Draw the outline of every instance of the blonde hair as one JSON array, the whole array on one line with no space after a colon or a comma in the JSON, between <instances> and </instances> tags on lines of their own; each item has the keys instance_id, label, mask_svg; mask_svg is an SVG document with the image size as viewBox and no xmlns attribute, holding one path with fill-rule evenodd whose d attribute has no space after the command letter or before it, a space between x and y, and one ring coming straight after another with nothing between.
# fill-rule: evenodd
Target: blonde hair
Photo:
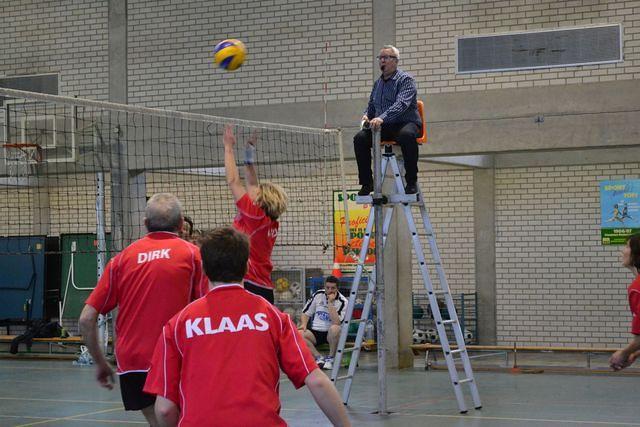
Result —
<instances>
[{"instance_id":1,"label":"blonde hair","mask_svg":"<svg viewBox=\"0 0 640 427\"><path fill-rule=\"evenodd\" d=\"M259 184L259 191L256 197L255 201L264 211L268 217L275 221L286 211L288 201L288 197L284 189L280 186L269 182Z\"/></svg>"}]
</instances>

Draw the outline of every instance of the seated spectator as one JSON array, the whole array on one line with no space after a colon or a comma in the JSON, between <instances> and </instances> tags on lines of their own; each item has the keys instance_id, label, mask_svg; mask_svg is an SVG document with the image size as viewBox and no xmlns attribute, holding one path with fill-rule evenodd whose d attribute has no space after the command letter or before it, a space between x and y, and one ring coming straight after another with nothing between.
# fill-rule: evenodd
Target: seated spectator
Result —
<instances>
[{"instance_id":1,"label":"seated spectator","mask_svg":"<svg viewBox=\"0 0 640 427\"><path fill-rule=\"evenodd\" d=\"M308 347L316 358L316 363L324 369L329 370L333 368L333 361L340 334L340 323L344 318L348 301L338 290L338 284L339 280L334 276L328 276L323 289L316 291L305 305L301 316L300 329ZM325 358L319 353L316 347L328 343L330 348L329 355ZM310 329L307 328L309 320L313 315L313 321Z\"/></svg>"}]
</instances>

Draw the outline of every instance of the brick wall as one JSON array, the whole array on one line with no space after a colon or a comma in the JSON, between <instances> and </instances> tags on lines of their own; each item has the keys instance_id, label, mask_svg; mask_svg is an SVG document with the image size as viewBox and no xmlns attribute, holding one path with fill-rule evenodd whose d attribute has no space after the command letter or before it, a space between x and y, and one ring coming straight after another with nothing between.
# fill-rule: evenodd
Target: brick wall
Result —
<instances>
[{"instance_id":1,"label":"brick wall","mask_svg":"<svg viewBox=\"0 0 640 427\"><path fill-rule=\"evenodd\" d=\"M401 67L415 75L420 93L434 93L507 88L573 84L640 78L640 21L636 18L640 12L640 1L598 1L588 0L566 1L543 0L479 1L456 2L451 0L426 2L407 0L398 0L396 4L397 32L397 45L402 54ZM592 25L622 22L623 29L624 63L492 73L455 74L455 56L456 36L461 36Z\"/></svg>"},{"instance_id":2,"label":"brick wall","mask_svg":"<svg viewBox=\"0 0 640 427\"><path fill-rule=\"evenodd\" d=\"M599 181L611 179L636 179L640 173L640 163L629 164L505 169L496 170L496 260L498 340L500 344L520 343L577 346L604 346L628 342L630 316L626 299L626 288L633 278L620 264L619 257L620 246L601 246L600 241Z\"/></svg>"},{"instance_id":3,"label":"brick wall","mask_svg":"<svg viewBox=\"0 0 640 427\"><path fill-rule=\"evenodd\" d=\"M438 247L444 266L448 283L453 293L475 292L475 266L473 200L473 172L469 170L431 171L420 171L419 181L421 188L425 195L428 212L435 232ZM413 274L413 284L414 290L424 291L424 284L418 267L414 265ZM428 242L425 235L421 234L424 253L429 254ZM437 278L435 270L432 270L432 279ZM427 263L431 265L431 257L427 255ZM418 218L418 209L414 217ZM433 281L438 286L438 280ZM429 166L422 166L424 170Z\"/></svg>"},{"instance_id":4,"label":"brick wall","mask_svg":"<svg viewBox=\"0 0 640 427\"><path fill-rule=\"evenodd\" d=\"M344 99L363 96L370 88L369 68L363 65L371 62L371 9L369 3L344 0L322 0L311 2L292 0L259 1L247 0L234 2L193 0L184 2L136 0L129 2L129 103L183 109L199 109L230 106L320 101L323 95L323 79L328 81L328 99ZM212 51L217 43L225 38L238 38L247 45L248 57L242 68L235 72L225 72L214 67Z\"/></svg>"},{"instance_id":5,"label":"brick wall","mask_svg":"<svg viewBox=\"0 0 640 427\"><path fill-rule=\"evenodd\" d=\"M0 17L0 36L3 40L0 44L0 73L7 76L52 73L60 73L59 88L61 94L103 100L108 99L108 55L107 34L108 2L99 2L88 0L46 2L32 1L3 1Z\"/></svg>"},{"instance_id":6,"label":"brick wall","mask_svg":"<svg viewBox=\"0 0 640 427\"><path fill-rule=\"evenodd\" d=\"M0 212L2 219L0 222L0 236L27 236L32 234L32 220L33 212L32 205L33 201L32 190L28 188L15 188L0 187Z\"/></svg>"}]
</instances>

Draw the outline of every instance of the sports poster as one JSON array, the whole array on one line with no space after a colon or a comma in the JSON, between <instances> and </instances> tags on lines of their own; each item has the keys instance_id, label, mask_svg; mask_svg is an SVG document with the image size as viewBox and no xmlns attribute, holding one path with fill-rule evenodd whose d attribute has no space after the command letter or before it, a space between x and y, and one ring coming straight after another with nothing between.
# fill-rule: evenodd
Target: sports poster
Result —
<instances>
[{"instance_id":1,"label":"sports poster","mask_svg":"<svg viewBox=\"0 0 640 427\"><path fill-rule=\"evenodd\" d=\"M357 190L349 190L346 192L347 196L347 205L350 227L351 239L348 243L345 210L345 205L343 199L343 192L336 189L333 194L334 230L334 262L339 263L345 272L349 270L349 265L354 267L357 263L365 233L371 205L367 204L359 204L355 203L355 198L357 194ZM375 264L375 240L372 229L372 235L365 263L370 264Z\"/></svg>"},{"instance_id":2,"label":"sports poster","mask_svg":"<svg viewBox=\"0 0 640 427\"><path fill-rule=\"evenodd\" d=\"M600 181L601 228L601 241L603 245L625 245L628 237L633 234L640 232L640 180L618 180L614 181Z\"/></svg>"}]
</instances>

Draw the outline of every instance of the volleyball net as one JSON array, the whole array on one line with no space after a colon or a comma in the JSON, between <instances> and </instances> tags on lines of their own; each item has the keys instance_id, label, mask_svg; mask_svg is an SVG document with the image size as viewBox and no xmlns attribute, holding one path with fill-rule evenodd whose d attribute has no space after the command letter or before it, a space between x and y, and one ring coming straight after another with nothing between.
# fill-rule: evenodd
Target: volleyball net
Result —
<instances>
[{"instance_id":1,"label":"volleyball net","mask_svg":"<svg viewBox=\"0 0 640 427\"><path fill-rule=\"evenodd\" d=\"M242 175L246 139L253 134L257 134L256 161L257 178L281 185L289 196L288 209L282 217L274 257L276 267L330 267L333 260L334 232L333 200L335 191L344 191L340 131L250 121L19 91L0 88L3 159L0 167L0 268L16 266L17 275L5 278L0 290L46 295L48 283L60 278L62 293L67 286L86 291L95 286L96 269L128 244L145 234L143 219L147 198L158 192L172 192L182 201L185 215L191 219L195 231L231 225L237 209L225 178L223 137L225 125L233 124L237 140L236 157ZM52 272L38 265L54 255L61 258L62 272ZM31 317L43 317L35 309L40 305L32 300ZM0 317L15 317L18 313L0 313ZM12 306L23 308L22 301L13 301ZM15 300L25 299L21 293Z\"/></svg>"}]
</instances>

